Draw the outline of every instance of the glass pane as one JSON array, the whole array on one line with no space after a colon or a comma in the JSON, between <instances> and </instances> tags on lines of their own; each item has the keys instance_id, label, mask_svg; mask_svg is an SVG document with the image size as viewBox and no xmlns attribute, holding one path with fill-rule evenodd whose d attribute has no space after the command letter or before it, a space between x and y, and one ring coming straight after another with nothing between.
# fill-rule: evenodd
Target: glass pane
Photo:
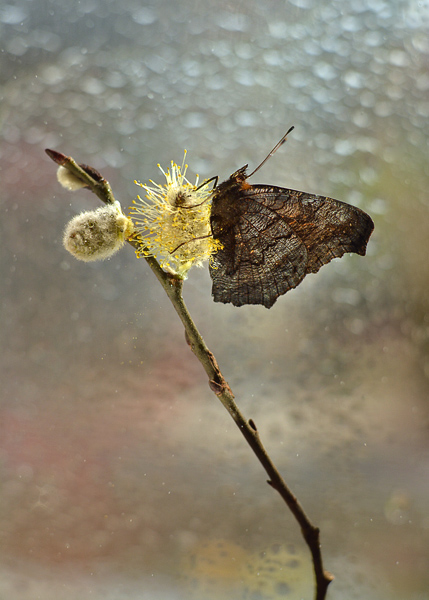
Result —
<instances>
[{"instance_id":1,"label":"glass pane","mask_svg":"<svg viewBox=\"0 0 429 600\"><path fill-rule=\"evenodd\" d=\"M96 168L109 180L125 211L141 191L133 181L165 183L157 163L167 170L172 160L180 165L186 147L189 179L218 177L221 182L246 163L252 171L291 125L296 125L288 140L251 180L340 199L368 211L376 224L365 258L350 254L309 276L268 310L261 306L236 307L212 302L208 268L190 270L183 296L198 327L217 360L246 418L252 418L270 455L314 523L320 527L325 567L337 577L328 590L330 599L357 598L423 600L428 588L428 408L429 344L427 145L428 133L428 16L426 4L408 1L307 0L139 2L118 0L82 2L21 1L0 6L1 188L1 380L0 384L1 508L1 594L11 600L100 598L125 599L228 598L233 599L312 598L313 583L310 559L298 527L226 411L208 387L206 375L184 340L183 326L144 259L137 260L130 246L104 262L80 263L62 247L62 230L72 215L101 205L89 191L67 192L56 182L56 168L43 151L52 147Z\"/></svg>"}]
</instances>

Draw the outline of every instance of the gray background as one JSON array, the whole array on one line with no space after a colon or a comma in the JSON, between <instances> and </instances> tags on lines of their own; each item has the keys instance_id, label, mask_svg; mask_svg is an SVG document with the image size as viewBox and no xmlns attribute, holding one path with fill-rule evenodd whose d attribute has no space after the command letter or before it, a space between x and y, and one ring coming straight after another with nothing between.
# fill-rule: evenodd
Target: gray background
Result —
<instances>
[{"instance_id":1,"label":"gray background","mask_svg":"<svg viewBox=\"0 0 429 600\"><path fill-rule=\"evenodd\" d=\"M336 197L369 211L376 227L365 258L350 256L331 263L278 301L273 308L218 306L211 301L208 269L192 270L185 286L184 298L246 416L254 418L269 452L315 523L320 526L326 567L336 575L329 598L427 599L429 530L428 505L428 181L428 2L368 0L160 1L35 1L0 5L1 348L1 599L137 598L278 598L274 593L257 596L265 565L256 557L277 541L287 550L270 584L287 575L291 598L311 597L311 572L298 527L276 494L265 483L266 477L223 408L209 390L203 370L186 345L180 323L147 265L128 248L104 263L80 264L65 252L60 242L65 222L80 210L98 206L97 199L84 191L71 195L57 185L54 165L43 152L49 146L102 170L125 208L137 194L133 180L163 182L157 164L181 163L184 148L188 149L189 176L225 178L244 164L257 165L291 124L296 128L286 144L252 180ZM261 577L243 577L232 563L248 570L257 563ZM293 548L298 559L294 568L288 557Z\"/></svg>"}]
</instances>

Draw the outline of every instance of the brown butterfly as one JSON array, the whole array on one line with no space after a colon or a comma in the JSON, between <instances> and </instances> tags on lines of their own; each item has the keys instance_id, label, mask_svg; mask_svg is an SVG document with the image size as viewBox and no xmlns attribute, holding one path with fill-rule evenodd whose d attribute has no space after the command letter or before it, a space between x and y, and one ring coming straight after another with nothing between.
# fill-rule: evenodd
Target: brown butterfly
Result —
<instances>
[{"instance_id":1,"label":"brown butterfly","mask_svg":"<svg viewBox=\"0 0 429 600\"><path fill-rule=\"evenodd\" d=\"M210 222L213 237L221 242L222 246L212 257L210 265L210 274L213 281L212 292L215 301L241 306L248 304L262 304L268 309L274 304L277 298L298 285L308 273L316 273L323 265L348 252L365 255L367 243L374 228L373 220L360 209L331 198L274 186L257 184L251 185L247 181L285 141L292 127L256 169L249 176L246 171L248 165L243 166L219 185L216 177L212 200Z\"/></svg>"}]
</instances>

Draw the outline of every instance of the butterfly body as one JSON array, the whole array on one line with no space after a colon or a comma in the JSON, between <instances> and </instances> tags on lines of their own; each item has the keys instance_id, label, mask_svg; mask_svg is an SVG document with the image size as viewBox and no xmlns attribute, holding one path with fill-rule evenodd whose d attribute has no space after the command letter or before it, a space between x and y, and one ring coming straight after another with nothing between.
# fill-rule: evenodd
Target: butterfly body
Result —
<instances>
[{"instance_id":1,"label":"butterfly body","mask_svg":"<svg viewBox=\"0 0 429 600\"><path fill-rule=\"evenodd\" d=\"M210 222L213 237L221 242L222 246L212 257L209 271L213 281L212 293L215 301L241 306L247 304L262 304L269 309L279 296L296 287L308 273L316 273L323 265L349 251L365 256L367 243L374 226L370 217L358 208L330 198L274 186L257 184L253 186L247 182L246 165L234 173L230 178L216 186L213 192Z\"/></svg>"}]
</instances>

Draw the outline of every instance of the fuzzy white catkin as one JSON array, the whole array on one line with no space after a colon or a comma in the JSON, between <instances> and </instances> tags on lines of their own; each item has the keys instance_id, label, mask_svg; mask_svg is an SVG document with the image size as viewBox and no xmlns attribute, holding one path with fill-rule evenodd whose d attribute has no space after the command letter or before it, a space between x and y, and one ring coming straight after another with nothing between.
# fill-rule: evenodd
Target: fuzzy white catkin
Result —
<instances>
[{"instance_id":1,"label":"fuzzy white catkin","mask_svg":"<svg viewBox=\"0 0 429 600\"><path fill-rule=\"evenodd\" d=\"M118 203L101 207L96 210L84 212L74 217L66 226L63 238L63 244L66 250L76 258L86 262L106 259L118 251L124 244L126 238L130 236L133 230L132 222L122 212Z\"/></svg>"},{"instance_id":2,"label":"fuzzy white catkin","mask_svg":"<svg viewBox=\"0 0 429 600\"><path fill-rule=\"evenodd\" d=\"M80 179L63 166L60 166L57 170L57 180L62 186L70 191L74 191L81 188L85 187L86 184Z\"/></svg>"}]
</instances>

